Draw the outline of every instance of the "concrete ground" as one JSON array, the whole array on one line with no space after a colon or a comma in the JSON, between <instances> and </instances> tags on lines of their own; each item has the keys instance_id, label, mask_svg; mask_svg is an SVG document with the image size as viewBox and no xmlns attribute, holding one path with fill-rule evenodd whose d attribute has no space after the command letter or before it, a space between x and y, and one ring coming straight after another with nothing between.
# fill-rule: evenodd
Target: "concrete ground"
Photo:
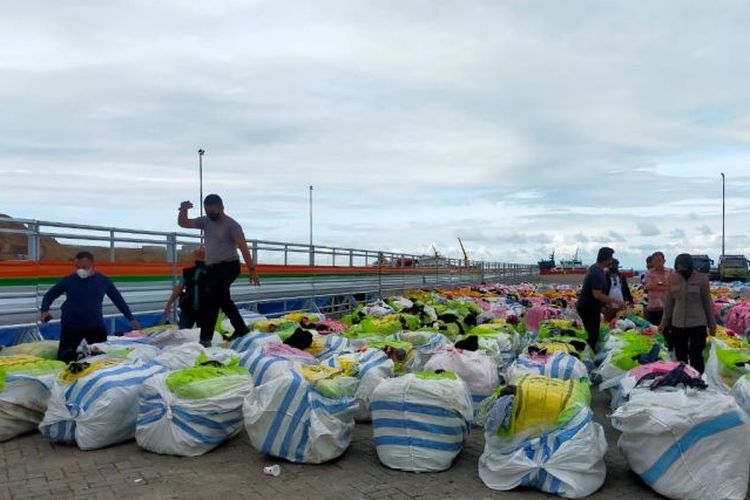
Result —
<instances>
[{"instance_id":1,"label":"concrete ground","mask_svg":"<svg viewBox=\"0 0 750 500\"><path fill-rule=\"evenodd\" d=\"M529 499L553 497L531 490L508 492L496 492L485 487L477 475L478 459L485 445L482 430L474 429L463 452L449 471L436 474L416 474L390 470L380 465L371 438L371 426L359 423L355 430L352 445L346 454L336 461L322 465L295 465L263 457L253 449L244 433L209 454L195 458L181 458L155 455L141 450L133 441L101 450L85 452L73 447L53 447L36 433L0 444L0 499L66 498L117 499L142 498L146 499L265 498L346 499L508 498ZM615 445L617 437L606 419L607 396L596 393L593 405L597 420L605 427L610 448L606 458L608 473L604 487L591 498L614 499L657 498L630 470ZM265 476L262 467L280 462L282 471L279 477Z\"/></svg>"}]
</instances>

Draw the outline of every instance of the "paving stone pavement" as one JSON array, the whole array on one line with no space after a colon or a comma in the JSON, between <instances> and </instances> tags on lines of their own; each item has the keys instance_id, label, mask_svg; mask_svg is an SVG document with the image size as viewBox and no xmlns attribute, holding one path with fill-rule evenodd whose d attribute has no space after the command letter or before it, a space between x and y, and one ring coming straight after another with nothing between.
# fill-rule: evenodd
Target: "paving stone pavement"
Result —
<instances>
[{"instance_id":1,"label":"paving stone pavement","mask_svg":"<svg viewBox=\"0 0 750 500\"><path fill-rule=\"evenodd\" d=\"M478 477L476 464L485 444L481 429L474 429L463 452L449 471L435 474L416 474L390 470L379 464L371 437L371 426L358 423L350 450L343 457L331 463L320 465L294 465L263 457L253 449L244 433L203 457L185 458L161 456L142 451L133 441L101 450L82 451L74 447L50 446L38 432L0 444L0 499L68 498L85 499L243 499L274 498L395 500L399 499L492 498L524 499L555 498L532 490L496 492L485 487ZM595 393L593 405L597 420L605 426L610 447L607 456L608 477L604 487L591 498L627 499L659 498L631 472L616 447L616 435L606 419L606 395ZM275 478L262 474L263 466L281 463L282 474Z\"/></svg>"}]
</instances>

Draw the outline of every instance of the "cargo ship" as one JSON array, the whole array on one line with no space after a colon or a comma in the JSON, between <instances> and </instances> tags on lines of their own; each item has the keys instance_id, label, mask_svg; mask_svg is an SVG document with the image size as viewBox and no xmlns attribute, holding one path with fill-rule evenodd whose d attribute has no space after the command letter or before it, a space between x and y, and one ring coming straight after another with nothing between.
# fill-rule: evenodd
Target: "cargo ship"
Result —
<instances>
[{"instance_id":1,"label":"cargo ship","mask_svg":"<svg viewBox=\"0 0 750 500\"><path fill-rule=\"evenodd\" d=\"M579 257L579 249L577 249L573 257L567 260L560 260L559 265L555 259L555 252L554 248L548 259L538 261L539 269L541 275L557 275L561 274L572 275L585 275L588 270L588 266L584 265ZM632 269L620 269L620 273L626 278L631 278L636 275Z\"/></svg>"}]
</instances>

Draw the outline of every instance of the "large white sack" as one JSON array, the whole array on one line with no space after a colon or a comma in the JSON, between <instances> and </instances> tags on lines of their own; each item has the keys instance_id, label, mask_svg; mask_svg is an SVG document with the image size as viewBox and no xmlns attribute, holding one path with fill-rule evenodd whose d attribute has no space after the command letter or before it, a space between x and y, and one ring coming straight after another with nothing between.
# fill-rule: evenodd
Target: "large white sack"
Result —
<instances>
[{"instance_id":1,"label":"large white sack","mask_svg":"<svg viewBox=\"0 0 750 500\"><path fill-rule=\"evenodd\" d=\"M269 343L274 343L281 344L282 340L277 333L265 333L257 330L254 330L243 336L237 339L232 343L231 348L236 351L242 353L250 351Z\"/></svg>"},{"instance_id":2,"label":"large white sack","mask_svg":"<svg viewBox=\"0 0 750 500\"><path fill-rule=\"evenodd\" d=\"M452 348L448 348L435 353L425 367L425 371L434 371L441 370L453 372L463 379L469 386L475 408L483 400L492 393L499 384L499 378L495 361L482 351L469 351Z\"/></svg>"},{"instance_id":3,"label":"large white sack","mask_svg":"<svg viewBox=\"0 0 750 500\"><path fill-rule=\"evenodd\" d=\"M252 389L252 382L249 373L246 377L234 376L221 378L226 385L228 377L232 379L228 391L203 399L184 399L171 392L166 384L168 373L162 373L150 378L144 384L139 397L138 416L135 437L140 448L159 454L183 456L198 456L208 452L240 432L243 424L242 407L244 399Z\"/></svg>"},{"instance_id":4,"label":"large white sack","mask_svg":"<svg viewBox=\"0 0 750 500\"><path fill-rule=\"evenodd\" d=\"M452 379L423 379L415 374L408 374L397 378L384 379L377 387L372 395L370 404L374 441L380 461L389 468L417 472L441 471L450 468L454 460L462 450L470 429L473 412L469 388L461 378Z\"/></svg>"},{"instance_id":5,"label":"large white sack","mask_svg":"<svg viewBox=\"0 0 750 500\"><path fill-rule=\"evenodd\" d=\"M725 343L715 337L711 337L710 342L709 355L705 365L704 374L704 379L710 388L724 394L730 394L737 381L741 379L743 375L750 372L750 366L746 365L732 369L728 369L722 365L717 356L716 349L731 349Z\"/></svg>"},{"instance_id":6,"label":"large white sack","mask_svg":"<svg viewBox=\"0 0 750 500\"><path fill-rule=\"evenodd\" d=\"M154 375L164 372L165 368L153 362L143 364L133 364L121 363L99 369L75 381L69 385L58 378L54 383L45 416L39 426L40 431L48 440L61 444L76 444L83 450L97 449L134 438L138 411L138 396L144 382Z\"/></svg>"},{"instance_id":7,"label":"large white sack","mask_svg":"<svg viewBox=\"0 0 750 500\"><path fill-rule=\"evenodd\" d=\"M147 337L150 343L162 349L173 346L178 346L187 343L196 343L200 341L200 328L193 328L191 329L169 329L156 333L152 334ZM223 336L215 332L212 338L212 345L216 345L220 346L226 343Z\"/></svg>"},{"instance_id":8,"label":"large white sack","mask_svg":"<svg viewBox=\"0 0 750 500\"><path fill-rule=\"evenodd\" d=\"M43 418L46 411L56 373L49 373L42 375L14 374L7 374L3 389L0 393L0 442L4 441L35 430Z\"/></svg>"},{"instance_id":9,"label":"large white sack","mask_svg":"<svg viewBox=\"0 0 750 500\"><path fill-rule=\"evenodd\" d=\"M689 500L732 499L744 499L747 492L750 463L750 428L747 418L732 397L708 390L679 389L674 391L635 390L630 396L630 400L615 411L612 416L613 423L622 433L618 443L632 470L658 493L670 498Z\"/></svg>"},{"instance_id":10,"label":"large white sack","mask_svg":"<svg viewBox=\"0 0 750 500\"><path fill-rule=\"evenodd\" d=\"M292 370L257 386L245 399L243 407L244 423L252 446L261 453L296 463L317 464L332 460L342 455L350 445L355 422L354 415L357 409L357 402L354 397L328 398L321 395L296 371Z\"/></svg>"},{"instance_id":11,"label":"large white sack","mask_svg":"<svg viewBox=\"0 0 750 500\"><path fill-rule=\"evenodd\" d=\"M530 487L567 498L583 498L596 492L603 484L606 478L606 467L604 459L607 449L606 437L601 426L593 421L591 409L583 408L563 426L534 438L524 439L500 438L495 432L487 431L485 449L479 460L479 476L487 487L497 490L506 491L521 487Z\"/></svg>"},{"instance_id":12,"label":"large white sack","mask_svg":"<svg viewBox=\"0 0 750 500\"><path fill-rule=\"evenodd\" d=\"M237 352L233 350L214 346L207 348L196 342L190 342L166 347L152 360L170 370L178 370L193 367L201 353L205 353L208 359L217 361L224 365L232 358L237 356Z\"/></svg>"},{"instance_id":13,"label":"large white sack","mask_svg":"<svg viewBox=\"0 0 750 500\"><path fill-rule=\"evenodd\" d=\"M524 375L540 375L563 380L576 380L588 377L588 371L585 365L576 357L564 352L557 352L548 356L541 356L521 355L517 359L510 367L508 371L509 380L512 381Z\"/></svg>"},{"instance_id":14,"label":"large white sack","mask_svg":"<svg viewBox=\"0 0 750 500\"><path fill-rule=\"evenodd\" d=\"M114 359L122 359L136 363L144 363L154 358L160 354L160 349L143 339L130 338L126 337L108 336L106 342L97 343L88 345L84 348L84 354L87 361L94 361L105 358Z\"/></svg>"},{"instance_id":15,"label":"large white sack","mask_svg":"<svg viewBox=\"0 0 750 500\"><path fill-rule=\"evenodd\" d=\"M369 422L371 418L369 407L372 394L382 380L395 376L395 368L393 362L383 350L372 348L355 353L346 353L339 356L329 358L324 364L331 367L344 368L342 360L350 360L356 367L356 377L360 380L355 396L358 406L354 419L359 422Z\"/></svg>"}]
</instances>

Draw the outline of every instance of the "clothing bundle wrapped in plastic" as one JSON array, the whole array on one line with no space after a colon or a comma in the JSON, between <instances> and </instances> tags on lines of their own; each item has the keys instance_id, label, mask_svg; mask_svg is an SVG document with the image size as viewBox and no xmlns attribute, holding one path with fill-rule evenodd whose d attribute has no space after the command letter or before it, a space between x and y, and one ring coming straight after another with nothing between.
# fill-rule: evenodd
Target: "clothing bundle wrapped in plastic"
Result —
<instances>
[{"instance_id":1,"label":"clothing bundle wrapped in plastic","mask_svg":"<svg viewBox=\"0 0 750 500\"><path fill-rule=\"evenodd\" d=\"M556 319L541 321L538 331L538 338L543 339L553 337L572 337L587 341L587 333L581 328L580 328L578 323L572 320Z\"/></svg>"},{"instance_id":2,"label":"clothing bundle wrapped in plastic","mask_svg":"<svg viewBox=\"0 0 750 500\"><path fill-rule=\"evenodd\" d=\"M365 318L359 323L350 327L343 335L350 339L362 339L383 338L389 335L395 334L403 329L401 322L397 317L389 316L379 318Z\"/></svg>"},{"instance_id":3,"label":"clothing bundle wrapped in plastic","mask_svg":"<svg viewBox=\"0 0 750 500\"><path fill-rule=\"evenodd\" d=\"M556 319L560 319L562 316L562 310L553 307L540 305L541 306L535 306L528 309L525 314L527 330L533 332L540 332L540 326L544 321Z\"/></svg>"},{"instance_id":4,"label":"clothing bundle wrapped in plastic","mask_svg":"<svg viewBox=\"0 0 750 500\"><path fill-rule=\"evenodd\" d=\"M57 374L65 368L65 363L33 356L23 355L0 357L0 442L4 441L31 431L35 430L46 412L51 387Z\"/></svg>"},{"instance_id":5,"label":"clothing bundle wrapped in plastic","mask_svg":"<svg viewBox=\"0 0 750 500\"><path fill-rule=\"evenodd\" d=\"M472 416L472 406L468 386L452 372L421 372L381 381L373 394L370 405L372 416L374 441L379 459L386 466L393 469L417 472L434 472L448 469L461 451L469 433Z\"/></svg>"},{"instance_id":6,"label":"clothing bundle wrapped in plastic","mask_svg":"<svg viewBox=\"0 0 750 500\"><path fill-rule=\"evenodd\" d=\"M166 347L152 360L170 370L178 370L192 367L200 356L204 354L210 359L222 363L226 363L232 358L238 355L236 351L219 347L205 347L197 342L191 342L187 343Z\"/></svg>"},{"instance_id":7,"label":"clothing bundle wrapped in plastic","mask_svg":"<svg viewBox=\"0 0 750 500\"><path fill-rule=\"evenodd\" d=\"M240 366L248 369L253 378L254 385L258 386L266 382L291 371L297 370L300 365L315 364L319 364L317 359L304 351L283 344L269 343L255 349L243 352L240 361Z\"/></svg>"},{"instance_id":8,"label":"clothing bundle wrapped in plastic","mask_svg":"<svg viewBox=\"0 0 750 500\"><path fill-rule=\"evenodd\" d=\"M403 374L411 370L416 354L411 343L403 341L391 340L381 341L371 342L367 344L367 348L379 349L385 352L388 357L393 361L394 365L395 374Z\"/></svg>"},{"instance_id":9,"label":"clothing bundle wrapped in plastic","mask_svg":"<svg viewBox=\"0 0 750 500\"><path fill-rule=\"evenodd\" d=\"M669 498L690 500L721 499L744 499L747 493L750 464L750 427L746 416L732 397L715 392L685 388L669 392L639 391L612 414L613 425L622 432L618 445L633 471L658 493Z\"/></svg>"},{"instance_id":10,"label":"clothing bundle wrapped in plastic","mask_svg":"<svg viewBox=\"0 0 750 500\"><path fill-rule=\"evenodd\" d=\"M298 463L317 464L332 460L343 454L350 444L355 423L354 418L358 405L354 394L356 390L356 379L341 372L325 373L322 367L304 367L308 379L296 370L287 371L255 388L245 399L243 406L244 423L252 446L261 453Z\"/></svg>"},{"instance_id":11,"label":"clothing bundle wrapped in plastic","mask_svg":"<svg viewBox=\"0 0 750 500\"><path fill-rule=\"evenodd\" d=\"M609 350L599 367L594 373L601 379L600 390L606 390L616 386L622 377L626 375L628 371L638 366L668 359L667 353L663 349L660 343L655 338L642 335L634 330L616 335L611 335L605 346Z\"/></svg>"},{"instance_id":12,"label":"clothing bundle wrapped in plastic","mask_svg":"<svg viewBox=\"0 0 750 500\"><path fill-rule=\"evenodd\" d=\"M602 427L594 421L589 407L590 393L587 381L562 380L530 375L522 378L513 386L501 387L483 405L482 413L485 420L485 449L479 461L479 476L489 488L505 491L521 487L530 487L568 498L581 498L592 494L602 486L607 475L604 461L607 445Z\"/></svg>"},{"instance_id":13,"label":"clothing bundle wrapped in plastic","mask_svg":"<svg viewBox=\"0 0 750 500\"><path fill-rule=\"evenodd\" d=\"M101 357L116 359L121 359L132 362L147 362L159 355L161 351L155 346L145 341L115 337L108 337L106 342L92 344L84 347L82 354L84 359L91 359Z\"/></svg>"},{"instance_id":14,"label":"clothing bundle wrapped in plastic","mask_svg":"<svg viewBox=\"0 0 750 500\"><path fill-rule=\"evenodd\" d=\"M394 363L382 349L370 348L365 350L352 353L346 353L329 359L324 363L328 366L345 370L357 378L359 382L355 396L358 406L355 416L356 421L369 421L371 417L369 407L372 394L381 381L395 375Z\"/></svg>"},{"instance_id":15,"label":"clothing bundle wrapped in plastic","mask_svg":"<svg viewBox=\"0 0 750 500\"><path fill-rule=\"evenodd\" d=\"M259 330L254 330L237 339L231 344L231 348L236 351L242 353L250 351L269 343L273 343L282 344L282 339L278 334L271 332L262 332Z\"/></svg>"},{"instance_id":16,"label":"clothing bundle wrapped in plastic","mask_svg":"<svg viewBox=\"0 0 750 500\"><path fill-rule=\"evenodd\" d=\"M472 401L475 406L492 393L499 383L499 378L496 364L494 360L481 351L468 351L459 349L449 348L437 352L425 366L425 371L448 371L456 373L469 387L472 397Z\"/></svg>"},{"instance_id":17,"label":"clothing bundle wrapped in plastic","mask_svg":"<svg viewBox=\"0 0 750 500\"><path fill-rule=\"evenodd\" d=\"M471 344L471 337L476 337L476 350L481 350L495 360L499 370L505 370L516 356L519 342L518 336L514 328L508 325L499 323L497 324L486 324L478 326L472 328L467 335L459 336L456 340L456 347L460 347L466 349L470 348L461 344Z\"/></svg>"},{"instance_id":18,"label":"clothing bundle wrapped in plastic","mask_svg":"<svg viewBox=\"0 0 750 500\"><path fill-rule=\"evenodd\" d=\"M211 360L202 352L195 367L157 375L146 381L140 394L135 438L140 447L155 453L182 456L197 456L208 452L240 432L242 428L242 406L244 399L252 390L252 380L247 370L239 366L239 358L234 358L226 365Z\"/></svg>"},{"instance_id":19,"label":"clothing bundle wrapped in plastic","mask_svg":"<svg viewBox=\"0 0 750 500\"><path fill-rule=\"evenodd\" d=\"M443 335L433 330L424 330L398 332L387 340L409 343L413 348L413 358L409 367L409 371L422 371L425 365L437 351L450 346L451 342Z\"/></svg>"},{"instance_id":20,"label":"clothing bundle wrapped in plastic","mask_svg":"<svg viewBox=\"0 0 750 500\"><path fill-rule=\"evenodd\" d=\"M709 355L705 368L705 378L710 387L725 394L729 394L734 386L746 373L750 373L750 348L741 348L733 349L720 339L715 338L711 338Z\"/></svg>"},{"instance_id":21,"label":"clothing bundle wrapped in plastic","mask_svg":"<svg viewBox=\"0 0 750 500\"><path fill-rule=\"evenodd\" d=\"M508 377L511 382L525 375L543 375L551 378L555 378L565 380L577 380L583 378L588 378L588 371L585 365L578 359L574 356L564 352L556 352L549 355L520 355L508 370Z\"/></svg>"},{"instance_id":22,"label":"clothing bundle wrapped in plastic","mask_svg":"<svg viewBox=\"0 0 750 500\"><path fill-rule=\"evenodd\" d=\"M200 328L188 329L178 329L171 325L163 325L171 327L148 334L147 338L151 344L161 349L177 346L188 343L197 343L200 339ZM220 334L215 333L212 339L212 343L216 345L220 344L225 341Z\"/></svg>"},{"instance_id":23,"label":"clothing bundle wrapped in plastic","mask_svg":"<svg viewBox=\"0 0 750 500\"><path fill-rule=\"evenodd\" d=\"M166 371L164 367L154 362L132 364L113 360L105 360L88 363L71 363L54 382L46 413L38 428L49 441L61 444L76 444L83 450L97 449L134 438L138 411L138 396L144 382L153 376Z\"/></svg>"},{"instance_id":24,"label":"clothing bundle wrapped in plastic","mask_svg":"<svg viewBox=\"0 0 750 500\"><path fill-rule=\"evenodd\" d=\"M648 390L659 387L674 387L678 385L704 386L700 373L692 367L681 362L667 361L659 361L635 367L630 370L624 377L620 378L618 384L610 388L611 398L610 406L613 410L628 401L631 393L638 387L644 387ZM669 380L663 381L664 377L673 374ZM680 376L675 376L681 371Z\"/></svg>"},{"instance_id":25,"label":"clothing bundle wrapped in plastic","mask_svg":"<svg viewBox=\"0 0 750 500\"><path fill-rule=\"evenodd\" d=\"M32 356L50 360L56 360L58 351L59 342L55 340L44 340L19 344L10 346L0 347L0 357L15 356L25 355L26 356Z\"/></svg>"}]
</instances>

